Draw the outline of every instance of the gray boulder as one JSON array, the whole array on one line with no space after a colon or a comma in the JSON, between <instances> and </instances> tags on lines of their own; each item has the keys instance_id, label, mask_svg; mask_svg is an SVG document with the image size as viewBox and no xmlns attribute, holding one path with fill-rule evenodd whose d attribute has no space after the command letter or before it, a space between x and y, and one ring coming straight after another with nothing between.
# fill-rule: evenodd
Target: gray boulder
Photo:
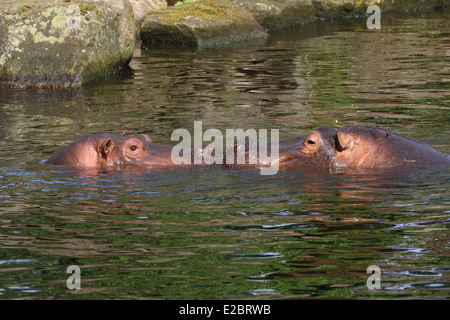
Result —
<instances>
[{"instance_id":1,"label":"gray boulder","mask_svg":"<svg viewBox=\"0 0 450 320\"><path fill-rule=\"evenodd\" d=\"M235 3L240 5L249 11L261 25L269 31L276 30L296 25L299 25L310 22L316 19L314 7L311 0L231 0Z\"/></svg>"},{"instance_id":2,"label":"gray boulder","mask_svg":"<svg viewBox=\"0 0 450 320\"><path fill-rule=\"evenodd\" d=\"M140 28L142 20L142 19L148 11L164 9L166 9L168 5L167 4L166 0L129 0L133 8L135 23L137 35L139 35Z\"/></svg>"},{"instance_id":3,"label":"gray boulder","mask_svg":"<svg viewBox=\"0 0 450 320\"><path fill-rule=\"evenodd\" d=\"M199 0L193 3L170 7L166 10L158 10L147 13L142 22L141 29L141 38L144 42L162 44L174 44L178 45L207 47L214 46L226 45L251 39L266 37L268 35L261 26L248 11L228 0L219 0L215 1L205 0Z\"/></svg>"},{"instance_id":4,"label":"gray boulder","mask_svg":"<svg viewBox=\"0 0 450 320\"><path fill-rule=\"evenodd\" d=\"M313 4L316 15L318 18L328 20L338 18L343 18L362 17L367 16L367 8L371 5L375 4L380 7L382 13L391 12L421 12L450 6L450 0L311 0Z\"/></svg>"},{"instance_id":5,"label":"gray boulder","mask_svg":"<svg viewBox=\"0 0 450 320\"><path fill-rule=\"evenodd\" d=\"M128 0L73 0L71 2L61 1L31 0L16 0L5 3L0 3L0 85L17 87L67 87L84 85L109 76L127 65L132 57L135 43L135 27L133 9Z\"/></svg>"}]
</instances>

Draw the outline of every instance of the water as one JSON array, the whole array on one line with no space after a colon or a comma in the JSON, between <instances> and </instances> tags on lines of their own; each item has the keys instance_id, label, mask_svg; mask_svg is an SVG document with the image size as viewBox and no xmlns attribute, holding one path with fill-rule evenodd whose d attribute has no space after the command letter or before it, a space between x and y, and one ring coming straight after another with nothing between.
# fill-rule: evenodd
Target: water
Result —
<instances>
[{"instance_id":1,"label":"water","mask_svg":"<svg viewBox=\"0 0 450 320\"><path fill-rule=\"evenodd\" d=\"M192 130L194 120L202 120L204 129L249 128L279 129L281 137L303 134L320 125L342 126L355 122L370 126L383 126L425 142L443 151L450 151L449 92L450 21L448 12L435 12L428 15L384 17L381 31L366 30L364 20L317 24L272 35L268 39L228 48L212 49L136 48L135 56L122 77L90 88L59 90L0 90L0 299L263 299L312 298L403 299L449 299L450 275L448 226L450 219L449 168L400 173L320 174L281 171L275 176L261 176L257 170L226 170L219 167L140 172L85 173L55 170L41 164L58 149L86 134L110 132L148 133L155 142L171 144L170 135L177 127ZM69 290L66 284L70 264L81 268L81 290ZM369 290L367 267L377 265L381 271L381 289Z\"/></svg>"}]
</instances>

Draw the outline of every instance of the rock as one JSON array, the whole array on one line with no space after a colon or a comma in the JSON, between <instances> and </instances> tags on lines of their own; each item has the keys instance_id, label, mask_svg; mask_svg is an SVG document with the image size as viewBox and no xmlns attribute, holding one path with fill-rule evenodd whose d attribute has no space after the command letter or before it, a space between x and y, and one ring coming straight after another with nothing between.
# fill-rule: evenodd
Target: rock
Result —
<instances>
[{"instance_id":1,"label":"rock","mask_svg":"<svg viewBox=\"0 0 450 320\"><path fill-rule=\"evenodd\" d=\"M140 34L143 41L151 43L165 43L195 46L208 46L227 45L235 42L264 37L268 35L264 28L270 31L308 22L318 17L325 19L341 17L367 16L367 7L374 3L380 6L383 13L389 11L421 11L450 6L450 0L214 0L186 0L181 2L172 0L13 0L5 2L0 0L0 86L25 87L65 87L85 85L110 76L126 66L132 57L137 32L142 21ZM168 7L168 3L176 5Z\"/></svg>"},{"instance_id":2,"label":"rock","mask_svg":"<svg viewBox=\"0 0 450 320\"><path fill-rule=\"evenodd\" d=\"M158 10L150 11L144 16L140 34L143 41L155 44L173 44L195 46L211 46L222 45L253 38L268 36L264 31L269 32L308 23L318 19L329 19L367 16L367 7L375 3L384 11L409 11L414 8L421 10L448 5L449 0L317 0L191 0L179 1L171 0L167 2L169 6L167 10Z\"/></svg>"},{"instance_id":3,"label":"rock","mask_svg":"<svg viewBox=\"0 0 450 320\"><path fill-rule=\"evenodd\" d=\"M156 10L165 9L167 8L168 4L165 0L129 0L133 8L135 22L137 35L139 35L141 23L144 16L148 11Z\"/></svg>"},{"instance_id":4,"label":"rock","mask_svg":"<svg viewBox=\"0 0 450 320\"><path fill-rule=\"evenodd\" d=\"M252 13L256 20L268 31L276 30L296 25L299 25L313 21L316 19L314 7L311 0L230 0L240 5Z\"/></svg>"},{"instance_id":5,"label":"rock","mask_svg":"<svg viewBox=\"0 0 450 320\"><path fill-rule=\"evenodd\" d=\"M327 19L344 18L360 16L364 15L367 8L370 4L367 3L370 1L360 0L312 0L315 7L316 16L321 19ZM371 4L375 2L372 0ZM379 5L379 3L376 4Z\"/></svg>"},{"instance_id":6,"label":"rock","mask_svg":"<svg viewBox=\"0 0 450 320\"><path fill-rule=\"evenodd\" d=\"M228 0L199 0L195 2L171 7L166 10L149 11L144 18L141 27L141 38L144 42L156 44L171 44L206 47L222 45L227 45L236 42L257 38L266 37L267 34L258 22L254 19L252 15L243 8L235 4Z\"/></svg>"},{"instance_id":7,"label":"rock","mask_svg":"<svg viewBox=\"0 0 450 320\"><path fill-rule=\"evenodd\" d=\"M0 85L18 87L67 87L84 85L109 76L128 64L132 56L135 43L135 29L133 9L128 0L76 0L68 1L22 0L16 0L0 4Z\"/></svg>"},{"instance_id":8,"label":"rock","mask_svg":"<svg viewBox=\"0 0 450 320\"><path fill-rule=\"evenodd\" d=\"M389 11L402 12L402 13L409 12L420 12L433 10L437 9L441 9L450 6L450 0L385 0L371 1L365 0L366 7L375 3L385 12ZM351 1L355 3L355 0Z\"/></svg>"},{"instance_id":9,"label":"rock","mask_svg":"<svg viewBox=\"0 0 450 320\"><path fill-rule=\"evenodd\" d=\"M343 18L362 17L366 16L366 10L370 5L375 4L380 7L381 11L385 13L390 11L401 12L412 12L416 11L419 12L447 6L447 8L450 4L450 0L312 0L315 12L318 18L326 20L338 18Z\"/></svg>"},{"instance_id":10,"label":"rock","mask_svg":"<svg viewBox=\"0 0 450 320\"><path fill-rule=\"evenodd\" d=\"M179 1L181 0L167 0L167 5L169 6L173 6L174 5Z\"/></svg>"}]
</instances>

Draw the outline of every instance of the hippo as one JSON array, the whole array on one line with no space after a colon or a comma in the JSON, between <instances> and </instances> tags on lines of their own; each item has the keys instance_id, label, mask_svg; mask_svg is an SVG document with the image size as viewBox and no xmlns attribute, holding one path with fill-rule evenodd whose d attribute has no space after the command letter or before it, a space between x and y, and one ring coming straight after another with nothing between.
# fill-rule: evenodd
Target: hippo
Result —
<instances>
[{"instance_id":1,"label":"hippo","mask_svg":"<svg viewBox=\"0 0 450 320\"><path fill-rule=\"evenodd\" d=\"M359 168L364 169L383 168L428 167L445 166L450 165L450 156L441 152L422 142L384 128L369 128L357 125L352 125L336 130L336 138L335 155L332 166L335 168Z\"/></svg>"},{"instance_id":2,"label":"hippo","mask_svg":"<svg viewBox=\"0 0 450 320\"><path fill-rule=\"evenodd\" d=\"M357 125L352 125L338 129L334 129L328 126L321 126L307 135L285 138L278 141L279 148L278 167L286 169L300 169L308 171L323 171L334 172L346 169L362 170L366 169L428 167L445 166L450 165L450 156L439 151L419 141L383 128L370 128ZM240 168L249 167L251 156L246 147L246 161L245 165L233 164L225 164L225 167ZM258 159L253 166L270 166L265 161ZM271 142L266 147L270 150Z\"/></svg>"},{"instance_id":3,"label":"hippo","mask_svg":"<svg viewBox=\"0 0 450 320\"><path fill-rule=\"evenodd\" d=\"M88 169L98 169L107 170L122 166L157 168L175 167L171 157L172 146L157 144L153 144L152 140L147 134L141 134L132 137L116 134L104 134L87 135L79 139L58 151L44 163L51 165L61 165L69 168Z\"/></svg>"}]
</instances>

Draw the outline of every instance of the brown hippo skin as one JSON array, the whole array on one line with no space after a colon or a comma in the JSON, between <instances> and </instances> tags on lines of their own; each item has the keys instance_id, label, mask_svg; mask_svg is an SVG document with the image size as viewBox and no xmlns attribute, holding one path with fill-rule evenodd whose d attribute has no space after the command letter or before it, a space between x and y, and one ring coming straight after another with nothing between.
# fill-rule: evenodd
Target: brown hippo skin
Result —
<instances>
[{"instance_id":1,"label":"brown hippo skin","mask_svg":"<svg viewBox=\"0 0 450 320\"><path fill-rule=\"evenodd\" d=\"M336 134L336 130L327 126L321 126L314 131L307 135L301 135L278 140L279 155L278 159L272 160L278 162L279 168L293 168L317 171L328 171L331 167L334 157ZM273 166L273 162L269 162L259 157L259 150L253 153L249 151L249 139L245 140L245 163L241 164L237 163L235 158L233 163L227 163L224 158L224 167L231 168L247 168L256 167ZM235 144L234 149L235 155L240 148L242 151L242 146ZM268 143L267 146L268 153L270 154L273 143Z\"/></svg>"},{"instance_id":2,"label":"brown hippo skin","mask_svg":"<svg viewBox=\"0 0 450 320\"><path fill-rule=\"evenodd\" d=\"M142 134L132 137L127 137L122 135L110 134L98 134L86 136L74 142L58 151L49 159L45 163L49 165L62 165L69 168L90 169L106 169L129 165L134 166L142 166L154 168L161 168L175 166L172 161L171 156L172 146L165 145L153 144L151 139L148 135Z\"/></svg>"},{"instance_id":3,"label":"brown hippo skin","mask_svg":"<svg viewBox=\"0 0 450 320\"><path fill-rule=\"evenodd\" d=\"M320 126L319 128L305 136L299 136L292 138L287 138L280 140L279 147L279 154L280 156L279 167L300 167L320 169L329 169L332 165L334 159L336 135L336 130L327 126ZM291 143L296 140L295 144Z\"/></svg>"},{"instance_id":4,"label":"brown hippo skin","mask_svg":"<svg viewBox=\"0 0 450 320\"><path fill-rule=\"evenodd\" d=\"M308 171L314 170L339 171L346 169L368 169L389 168L426 167L445 166L450 165L450 156L439 151L421 142L397 133L381 128L370 128L354 125L336 129L326 126L321 126L307 135L292 137L279 140L279 153L278 164L280 169L298 169ZM229 167L237 168L248 166L248 162L244 165L225 165ZM266 166L271 165L260 160L255 166ZM267 147L270 151L270 142Z\"/></svg>"},{"instance_id":5,"label":"brown hippo skin","mask_svg":"<svg viewBox=\"0 0 450 320\"><path fill-rule=\"evenodd\" d=\"M450 156L439 151L426 144L419 141L383 128L369 128L356 125L352 125L336 130L336 147L334 159L332 163L332 168L359 168L363 169L378 168L394 168L415 167L419 166L424 167L446 166L450 164Z\"/></svg>"}]
</instances>

